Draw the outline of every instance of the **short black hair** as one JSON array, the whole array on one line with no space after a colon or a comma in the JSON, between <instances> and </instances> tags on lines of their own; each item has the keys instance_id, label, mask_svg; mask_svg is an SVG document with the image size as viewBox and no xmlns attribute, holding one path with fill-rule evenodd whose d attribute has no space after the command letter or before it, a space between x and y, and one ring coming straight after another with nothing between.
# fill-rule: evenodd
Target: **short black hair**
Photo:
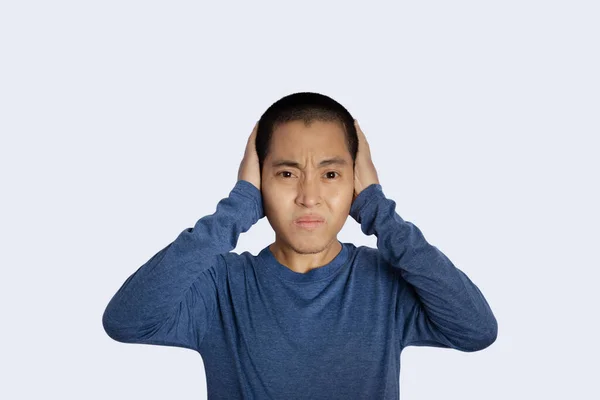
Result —
<instances>
[{"instance_id":1,"label":"short black hair","mask_svg":"<svg viewBox=\"0 0 600 400\"><path fill-rule=\"evenodd\" d=\"M298 92L286 96L273 103L263 114L260 119L255 141L257 154L259 159L261 177L264 161L268 154L270 144L273 133L278 126L285 123L295 121L303 121L305 125L309 125L312 121L335 122L341 124L345 133L347 146L352 158L354 169L358 147L358 137L353 117L347 109L329 96L313 92Z\"/></svg>"}]
</instances>

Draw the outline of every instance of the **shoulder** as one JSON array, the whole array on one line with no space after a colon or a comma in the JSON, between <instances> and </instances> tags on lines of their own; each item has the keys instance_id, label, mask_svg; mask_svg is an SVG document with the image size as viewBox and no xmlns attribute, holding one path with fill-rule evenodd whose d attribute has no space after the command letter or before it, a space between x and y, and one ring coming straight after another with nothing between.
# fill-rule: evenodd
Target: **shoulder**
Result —
<instances>
[{"instance_id":1,"label":"shoulder","mask_svg":"<svg viewBox=\"0 0 600 400\"><path fill-rule=\"evenodd\" d=\"M358 260L362 260L367 259L372 260L380 258L380 254L379 249L364 245L356 246L354 244L350 244L351 246L351 255Z\"/></svg>"},{"instance_id":2,"label":"shoulder","mask_svg":"<svg viewBox=\"0 0 600 400\"><path fill-rule=\"evenodd\" d=\"M240 264L240 263L245 264L252 262L258 257L254 255L248 251L245 251L240 254L232 251L227 253L221 254L221 256L224 262L229 265Z\"/></svg>"},{"instance_id":3,"label":"shoulder","mask_svg":"<svg viewBox=\"0 0 600 400\"><path fill-rule=\"evenodd\" d=\"M245 251L240 254L232 251L232 252L225 253L220 255L222 263L227 275L232 276L241 275L245 274L249 266L254 266L258 257L254 255L248 251Z\"/></svg>"},{"instance_id":4,"label":"shoulder","mask_svg":"<svg viewBox=\"0 0 600 400\"><path fill-rule=\"evenodd\" d=\"M352 262L358 269L365 268L371 271L377 270L382 274L388 276L396 277L399 271L391 266L383 257L381 252L379 249L364 245L358 246L359 247L354 246L354 251L352 251Z\"/></svg>"},{"instance_id":5,"label":"shoulder","mask_svg":"<svg viewBox=\"0 0 600 400\"><path fill-rule=\"evenodd\" d=\"M346 243L348 246L350 251L349 253L350 263L357 265L361 265L365 264L372 265L378 263L381 257L377 248L372 247L364 245L357 246L350 243Z\"/></svg>"}]
</instances>

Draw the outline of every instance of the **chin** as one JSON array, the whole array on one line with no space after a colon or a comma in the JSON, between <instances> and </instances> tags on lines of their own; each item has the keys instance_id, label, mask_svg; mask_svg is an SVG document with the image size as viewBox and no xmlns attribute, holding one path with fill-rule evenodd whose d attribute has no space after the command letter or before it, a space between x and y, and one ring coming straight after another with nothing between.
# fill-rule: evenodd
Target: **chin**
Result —
<instances>
[{"instance_id":1,"label":"chin","mask_svg":"<svg viewBox=\"0 0 600 400\"><path fill-rule=\"evenodd\" d=\"M296 238L287 244L297 253L302 254L316 254L324 251L331 242L331 240L326 240L317 236L309 237Z\"/></svg>"}]
</instances>

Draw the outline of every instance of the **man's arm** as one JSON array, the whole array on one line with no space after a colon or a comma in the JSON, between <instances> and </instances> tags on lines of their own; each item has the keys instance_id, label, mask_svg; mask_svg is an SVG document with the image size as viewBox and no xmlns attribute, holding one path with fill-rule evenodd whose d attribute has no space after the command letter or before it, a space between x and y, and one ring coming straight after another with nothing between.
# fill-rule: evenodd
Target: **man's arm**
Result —
<instances>
[{"instance_id":1,"label":"man's arm","mask_svg":"<svg viewBox=\"0 0 600 400\"><path fill-rule=\"evenodd\" d=\"M482 350L492 344L497 336L497 322L486 300L476 285L437 248L427 242L419 229L411 223L402 219L395 211L395 202L385 197L380 184L372 184L358 194L351 207L350 214L361 225L361 229L366 235L377 235L377 246L383 259L399 270L402 279L399 288L397 310L398 325L402 348L412 345L452 348L467 352Z\"/></svg>"},{"instance_id":2,"label":"man's arm","mask_svg":"<svg viewBox=\"0 0 600 400\"><path fill-rule=\"evenodd\" d=\"M228 197L218 203L214 214L205 216L197 221L194 227L182 231L175 240L152 257L126 280L110 301L103 314L102 321L104 329L109 336L118 342L176 346L197 350L208 328L208 323L216 306L216 269L225 265L222 255L235 248L240 234L246 231L263 216L261 191L248 181L238 180Z\"/></svg>"}]
</instances>

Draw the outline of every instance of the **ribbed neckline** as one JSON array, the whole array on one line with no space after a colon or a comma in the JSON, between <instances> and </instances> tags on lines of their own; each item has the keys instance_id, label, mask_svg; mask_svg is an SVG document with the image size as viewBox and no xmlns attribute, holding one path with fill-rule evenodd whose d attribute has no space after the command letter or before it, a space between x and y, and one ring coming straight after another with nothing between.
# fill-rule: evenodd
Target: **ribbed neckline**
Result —
<instances>
[{"instance_id":1,"label":"ribbed neckline","mask_svg":"<svg viewBox=\"0 0 600 400\"><path fill-rule=\"evenodd\" d=\"M345 264L349 257L349 249L347 243L343 243L338 240L342 247L340 252L327 264L311 270L305 273L300 273L293 271L279 262L269 248L269 246L265 247L258 255L260 262L267 267L267 273L275 275L281 279L288 281L299 283L313 282L325 279L333 275Z\"/></svg>"}]
</instances>

